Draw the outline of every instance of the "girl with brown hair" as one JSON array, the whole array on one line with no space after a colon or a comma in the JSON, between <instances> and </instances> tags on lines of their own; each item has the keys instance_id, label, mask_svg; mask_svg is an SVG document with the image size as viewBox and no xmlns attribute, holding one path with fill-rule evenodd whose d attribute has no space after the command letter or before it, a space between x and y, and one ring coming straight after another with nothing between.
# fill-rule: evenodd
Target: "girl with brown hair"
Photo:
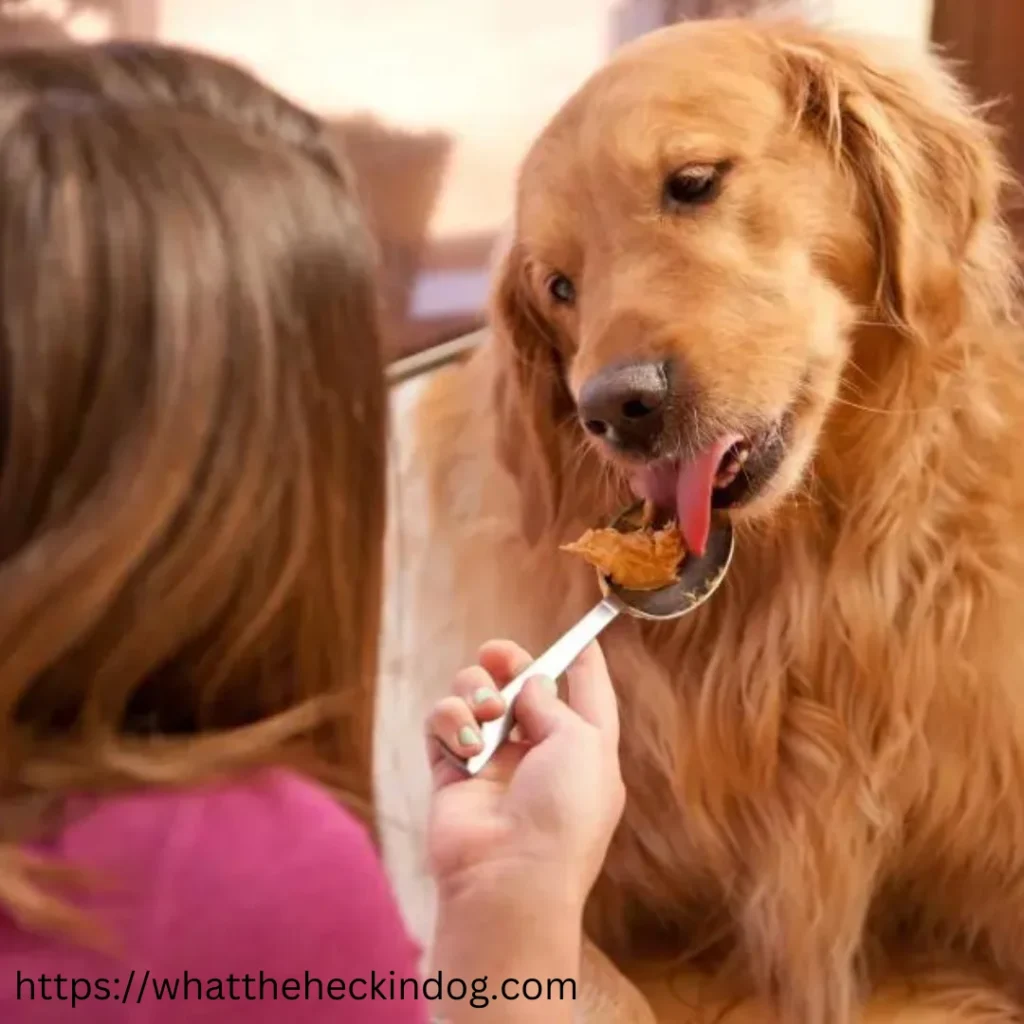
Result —
<instances>
[{"instance_id":1,"label":"girl with brown hair","mask_svg":"<svg viewBox=\"0 0 1024 1024\"><path fill-rule=\"evenodd\" d=\"M416 959L371 843L370 741L381 582L386 392L376 328L372 249L345 170L317 120L232 66L180 50L122 45L0 55L0 1015L4 1021L110 1021L117 1003L136 1002L148 1021L425 1021L431 1005L416 977ZM569 704L532 682L516 706L525 742L507 746L482 779L459 780L436 754L442 742L466 755L479 746L476 723L501 709L496 687L523 665L525 652L496 642L460 678L429 721L437 784L430 842L441 904L432 971L444 978L441 1016L459 1023L489 1001L492 1021L570 1021L571 1000L515 998L502 980L577 976L582 908L621 809L615 698L596 647L570 673Z\"/></svg>"}]
</instances>

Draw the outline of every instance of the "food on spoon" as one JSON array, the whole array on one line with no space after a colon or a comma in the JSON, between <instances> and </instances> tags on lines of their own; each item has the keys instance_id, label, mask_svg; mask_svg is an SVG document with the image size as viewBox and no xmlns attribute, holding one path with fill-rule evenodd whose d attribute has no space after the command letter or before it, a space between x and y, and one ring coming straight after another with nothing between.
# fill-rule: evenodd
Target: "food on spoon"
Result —
<instances>
[{"instance_id":1,"label":"food on spoon","mask_svg":"<svg viewBox=\"0 0 1024 1024\"><path fill-rule=\"evenodd\" d=\"M655 530L653 508L645 506L639 529L624 532L613 528L589 529L576 542L562 546L562 550L580 556L620 587L632 590L655 590L678 581L678 568L686 552L681 532L674 522Z\"/></svg>"}]
</instances>

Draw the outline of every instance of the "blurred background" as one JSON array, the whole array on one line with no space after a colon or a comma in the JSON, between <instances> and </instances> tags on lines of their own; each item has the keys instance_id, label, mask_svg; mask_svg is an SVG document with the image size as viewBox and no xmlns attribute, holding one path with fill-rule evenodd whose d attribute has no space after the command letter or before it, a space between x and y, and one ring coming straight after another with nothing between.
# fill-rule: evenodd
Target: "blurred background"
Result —
<instances>
[{"instance_id":1,"label":"blurred background","mask_svg":"<svg viewBox=\"0 0 1024 1024\"><path fill-rule=\"evenodd\" d=\"M359 173L384 253L388 348L391 358L422 353L482 325L490 260L498 233L510 215L516 167L530 141L565 98L621 44L642 33L682 19L742 13L760 5L758 0L287 0L0 0L0 45L11 46L117 37L151 39L200 48L238 61L294 99L329 119L343 138ZM962 73L981 99L1001 101L996 113L1007 129L1007 149L1019 174L1024 170L1024 40L1024 0L809 0L785 5L838 25L903 38L911 45L939 44L962 64Z\"/></svg>"}]
</instances>

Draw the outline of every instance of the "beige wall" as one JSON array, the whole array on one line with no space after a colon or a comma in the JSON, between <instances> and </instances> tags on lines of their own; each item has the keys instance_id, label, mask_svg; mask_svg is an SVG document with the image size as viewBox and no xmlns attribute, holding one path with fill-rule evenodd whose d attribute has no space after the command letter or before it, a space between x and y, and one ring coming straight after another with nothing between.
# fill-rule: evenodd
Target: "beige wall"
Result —
<instances>
[{"instance_id":1,"label":"beige wall","mask_svg":"<svg viewBox=\"0 0 1024 1024\"><path fill-rule=\"evenodd\" d=\"M830 16L836 25L853 30L892 36L925 43L930 39L933 0L830 0ZM971 3L975 0L960 0L964 3Z\"/></svg>"},{"instance_id":2,"label":"beige wall","mask_svg":"<svg viewBox=\"0 0 1024 1024\"><path fill-rule=\"evenodd\" d=\"M513 177L520 154L554 109L608 55L612 0L284 0L161 0L157 30L162 41L200 46L243 61L293 97L327 115L369 111L398 128L445 131L457 137L442 195L431 225L433 235L448 236L496 229L510 206Z\"/></svg>"}]
</instances>

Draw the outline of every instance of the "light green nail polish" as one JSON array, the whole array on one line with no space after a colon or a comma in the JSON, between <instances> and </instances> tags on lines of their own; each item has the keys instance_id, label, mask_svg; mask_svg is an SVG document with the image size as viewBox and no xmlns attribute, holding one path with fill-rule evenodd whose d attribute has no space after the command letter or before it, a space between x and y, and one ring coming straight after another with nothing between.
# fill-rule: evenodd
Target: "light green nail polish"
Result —
<instances>
[{"instance_id":1,"label":"light green nail polish","mask_svg":"<svg viewBox=\"0 0 1024 1024\"><path fill-rule=\"evenodd\" d=\"M468 726L464 726L459 730L458 739L461 746L474 746L480 742L480 737L476 730Z\"/></svg>"},{"instance_id":2,"label":"light green nail polish","mask_svg":"<svg viewBox=\"0 0 1024 1024\"><path fill-rule=\"evenodd\" d=\"M499 697L498 693L493 689L488 687L480 687L473 695L473 704L478 706L484 704L489 700L494 699Z\"/></svg>"},{"instance_id":3,"label":"light green nail polish","mask_svg":"<svg viewBox=\"0 0 1024 1024\"><path fill-rule=\"evenodd\" d=\"M556 681L550 677L542 676L538 678L540 685L550 693L557 696L558 688Z\"/></svg>"}]
</instances>

